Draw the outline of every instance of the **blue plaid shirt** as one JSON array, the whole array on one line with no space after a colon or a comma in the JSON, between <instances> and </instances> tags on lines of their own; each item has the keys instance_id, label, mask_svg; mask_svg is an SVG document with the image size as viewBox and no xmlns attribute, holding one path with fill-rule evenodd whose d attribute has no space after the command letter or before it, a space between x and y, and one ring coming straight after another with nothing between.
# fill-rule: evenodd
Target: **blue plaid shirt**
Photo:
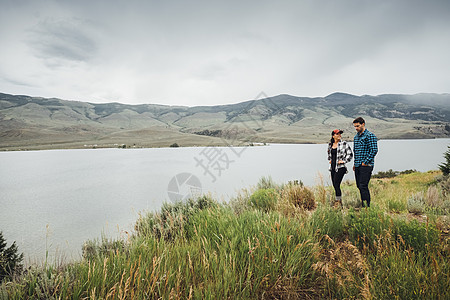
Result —
<instances>
[{"instance_id":1,"label":"blue plaid shirt","mask_svg":"<svg viewBox=\"0 0 450 300\"><path fill-rule=\"evenodd\" d=\"M362 163L373 166L374 164L374 158L378 151L377 141L377 137L372 133L366 129L362 134L357 133L354 138L354 146L353 144L354 152L354 167L358 167L362 165Z\"/></svg>"}]
</instances>

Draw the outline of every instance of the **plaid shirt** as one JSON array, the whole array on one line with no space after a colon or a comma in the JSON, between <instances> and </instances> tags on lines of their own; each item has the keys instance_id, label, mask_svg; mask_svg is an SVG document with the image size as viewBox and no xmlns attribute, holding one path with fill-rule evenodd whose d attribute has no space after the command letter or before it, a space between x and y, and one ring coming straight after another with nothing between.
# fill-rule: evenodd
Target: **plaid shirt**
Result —
<instances>
[{"instance_id":1,"label":"plaid shirt","mask_svg":"<svg viewBox=\"0 0 450 300\"><path fill-rule=\"evenodd\" d=\"M357 167L361 166L363 164L373 166L374 164L374 158L378 151L377 141L377 137L372 133L366 129L362 134L357 133L354 138L354 156L355 154L354 162L354 166Z\"/></svg>"},{"instance_id":2,"label":"plaid shirt","mask_svg":"<svg viewBox=\"0 0 450 300\"><path fill-rule=\"evenodd\" d=\"M344 141L339 141L338 143L337 152L337 156L335 170L337 171L338 168L342 168L345 167L345 163L346 163L350 162L353 157L353 155L351 147ZM327 152L328 156L328 160L331 161L331 154L332 144L331 146L329 143ZM344 163L342 164L338 164L338 161L344 161ZM329 170L332 171L331 164Z\"/></svg>"}]
</instances>

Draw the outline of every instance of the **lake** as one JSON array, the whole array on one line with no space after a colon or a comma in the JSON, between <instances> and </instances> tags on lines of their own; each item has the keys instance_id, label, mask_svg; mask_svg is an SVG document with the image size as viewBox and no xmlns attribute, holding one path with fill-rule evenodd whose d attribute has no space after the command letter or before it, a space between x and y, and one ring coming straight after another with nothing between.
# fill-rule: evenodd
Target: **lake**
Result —
<instances>
[{"instance_id":1,"label":"lake","mask_svg":"<svg viewBox=\"0 0 450 300\"><path fill-rule=\"evenodd\" d=\"M255 185L262 176L271 176L276 183L285 183L291 180L300 180L307 185L316 185L322 173L325 184L330 184L325 144L273 144L266 146L242 147L208 147L129 149L95 149L0 152L0 229L9 244L16 241L20 251L25 253L26 263L42 262L48 253L51 260L60 259L67 261L80 258L82 243L89 239L98 239L103 236L110 237L125 236L125 231L131 232L140 211L159 209L163 202L183 201L187 197L209 192L217 199L227 201L241 189ZM379 140L379 152L375 161L374 173L391 169L398 171L413 169L420 171L436 170L444 160L444 154L450 144L450 139L435 139L431 140ZM343 180L354 179L353 172L349 171Z\"/></svg>"}]
</instances>

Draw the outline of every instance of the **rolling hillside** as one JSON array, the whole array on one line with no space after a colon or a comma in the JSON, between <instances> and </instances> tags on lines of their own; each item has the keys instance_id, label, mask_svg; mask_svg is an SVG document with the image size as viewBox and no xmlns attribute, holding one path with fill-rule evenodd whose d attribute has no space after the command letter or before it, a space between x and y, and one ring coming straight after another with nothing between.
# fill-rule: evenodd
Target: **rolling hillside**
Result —
<instances>
[{"instance_id":1,"label":"rolling hillside","mask_svg":"<svg viewBox=\"0 0 450 300\"><path fill-rule=\"evenodd\" d=\"M0 93L0 150L67 148L103 147L163 147L176 143L182 146L206 145L245 144L256 142L279 143L322 143L328 141L333 128L344 129L344 139L352 139L354 132L351 121L358 116L362 116L366 119L367 127L381 139L414 138L437 138L450 137L450 94L436 94L357 96L341 93L335 93L325 97L311 98L282 95L228 105L190 107L155 105L151 104L131 105L116 103L97 104L85 102L61 100Z\"/></svg>"}]
</instances>

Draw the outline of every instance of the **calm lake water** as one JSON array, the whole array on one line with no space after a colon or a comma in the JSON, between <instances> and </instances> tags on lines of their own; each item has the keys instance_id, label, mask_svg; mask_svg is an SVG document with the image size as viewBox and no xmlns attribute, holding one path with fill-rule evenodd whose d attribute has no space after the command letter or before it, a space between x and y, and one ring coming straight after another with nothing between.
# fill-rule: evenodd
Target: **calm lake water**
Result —
<instances>
[{"instance_id":1,"label":"calm lake water","mask_svg":"<svg viewBox=\"0 0 450 300\"><path fill-rule=\"evenodd\" d=\"M307 185L315 185L322 173L326 185L330 183L326 153L327 144L309 145L284 145L274 144L269 146L208 148L201 147L183 148L59 150L12 152L0 152L0 229L9 243L16 241L27 262L42 262L48 252L50 259L61 258L65 260L79 259L83 242L89 239L98 239L104 236L111 237L124 236L126 231L131 232L140 211L159 209L163 202L182 201L186 196L209 192L218 200L228 200L241 189L255 185L262 176L271 176L276 183L284 183L290 180L301 180ZM379 152L376 158L374 171L415 169L419 171L436 170L443 161L443 155L450 144L450 138L429 140L379 140ZM353 180L353 171L343 178Z\"/></svg>"}]
</instances>

